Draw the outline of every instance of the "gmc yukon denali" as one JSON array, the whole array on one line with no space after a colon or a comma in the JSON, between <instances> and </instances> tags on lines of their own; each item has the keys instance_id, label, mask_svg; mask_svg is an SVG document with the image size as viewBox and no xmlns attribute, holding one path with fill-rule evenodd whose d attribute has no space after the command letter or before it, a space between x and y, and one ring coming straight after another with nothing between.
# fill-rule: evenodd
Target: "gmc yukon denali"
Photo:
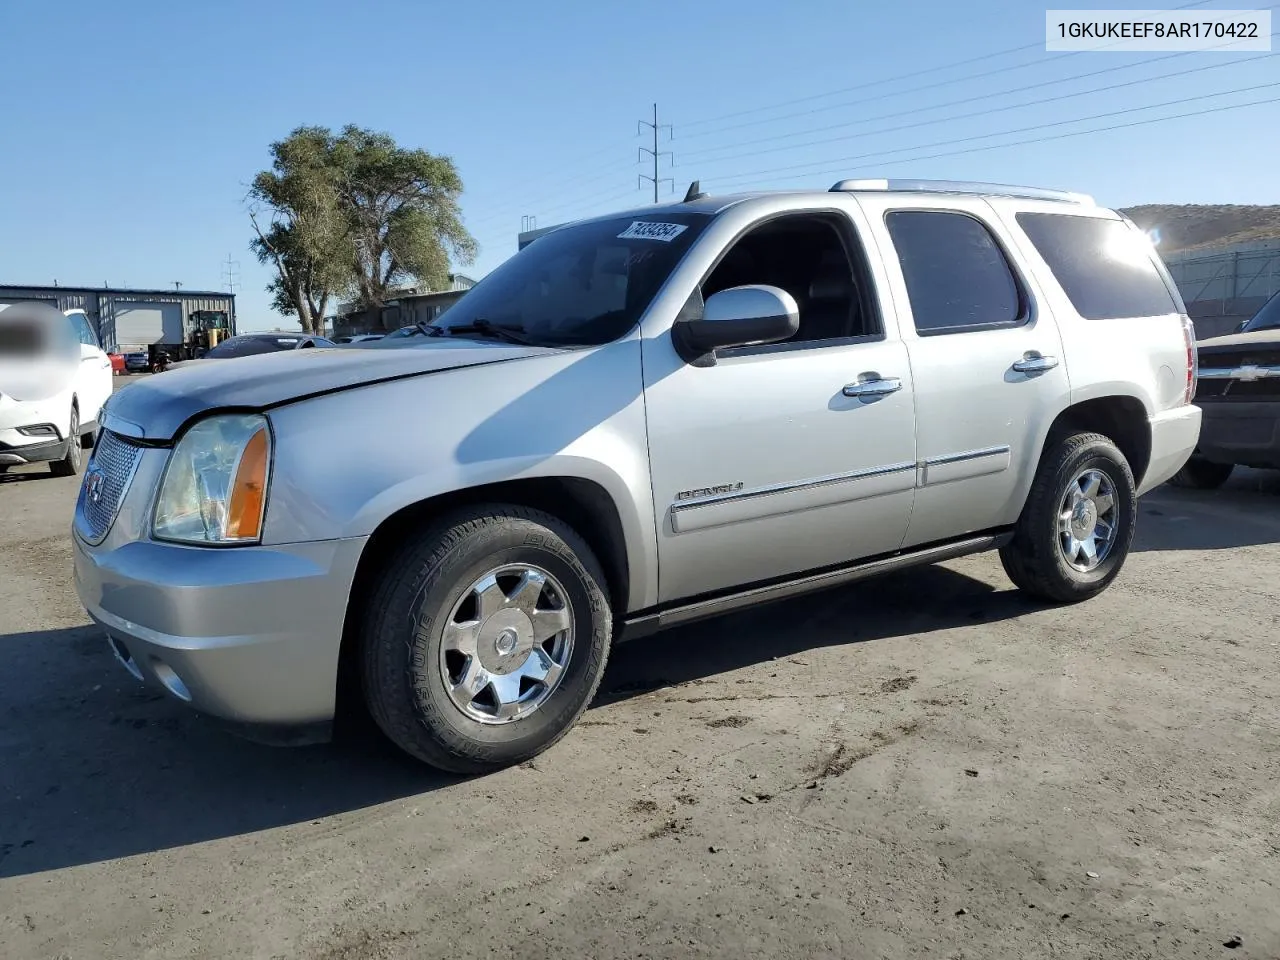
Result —
<instances>
[{"instance_id":1,"label":"gmc yukon denali","mask_svg":"<svg viewBox=\"0 0 1280 960\"><path fill-rule=\"evenodd\" d=\"M1048 603L1091 599L1119 575L1135 532L1137 498L1176 474L1197 444L1193 329L1167 272L1140 230L1082 195L994 185L863 179L819 191L707 197L691 188L686 200L578 222L548 232L497 268L418 336L195 365L128 386L110 400L74 513L74 573L80 599L130 673L250 735L297 743L329 735L341 690L355 689L386 736L416 758L452 772L482 772L529 759L567 734L594 696L612 645L658 629L915 565L996 549L1013 584Z\"/></svg>"}]
</instances>

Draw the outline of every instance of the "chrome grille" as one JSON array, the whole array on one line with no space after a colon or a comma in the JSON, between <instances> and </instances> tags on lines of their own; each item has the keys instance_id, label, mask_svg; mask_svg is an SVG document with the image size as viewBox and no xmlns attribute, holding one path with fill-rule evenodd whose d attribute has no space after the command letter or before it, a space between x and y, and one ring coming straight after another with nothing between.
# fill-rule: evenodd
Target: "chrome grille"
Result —
<instances>
[{"instance_id":1,"label":"chrome grille","mask_svg":"<svg viewBox=\"0 0 1280 960\"><path fill-rule=\"evenodd\" d=\"M91 543L98 543L105 537L114 521L142 454L142 446L103 428L85 470L76 510L76 522L82 536Z\"/></svg>"}]
</instances>

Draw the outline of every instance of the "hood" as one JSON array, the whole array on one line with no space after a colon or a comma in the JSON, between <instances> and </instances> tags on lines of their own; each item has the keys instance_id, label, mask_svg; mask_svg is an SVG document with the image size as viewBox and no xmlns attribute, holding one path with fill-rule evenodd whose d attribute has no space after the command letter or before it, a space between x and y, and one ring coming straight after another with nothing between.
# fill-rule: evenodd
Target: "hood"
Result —
<instances>
[{"instance_id":1,"label":"hood","mask_svg":"<svg viewBox=\"0 0 1280 960\"><path fill-rule=\"evenodd\" d=\"M1214 352L1219 348L1230 348L1234 349L1255 347L1266 345L1280 344L1280 327L1255 331L1218 336L1197 341L1198 350Z\"/></svg>"},{"instance_id":2,"label":"hood","mask_svg":"<svg viewBox=\"0 0 1280 960\"><path fill-rule=\"evenodd\" d=\"M409 377L560 352L557 348L521 346L487 341L434 339L413 341L374 342L364 346L294 350L235 358L190 362L122 388L108 401L105 424L110 430L140 439L169 440L191 417L215 408L265 409L302 398Z\"/></svg>"}]
</instances>

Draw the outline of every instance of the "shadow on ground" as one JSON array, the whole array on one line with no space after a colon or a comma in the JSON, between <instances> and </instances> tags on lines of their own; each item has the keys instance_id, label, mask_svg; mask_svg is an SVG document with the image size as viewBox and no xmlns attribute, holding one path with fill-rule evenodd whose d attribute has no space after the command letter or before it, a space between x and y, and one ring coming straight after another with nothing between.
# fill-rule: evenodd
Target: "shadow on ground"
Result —
<instances>
[{"instance_id":1,"label":"shadow on ground","mask_svg":"<svg viewBox=\"0 0 1280 960\"><path fill-rule=\"evenodd\" d=\"M1199 490L1178 488L1167 485L1158 488L1140 500L1138 526L1134 551L1218 550L1280 543L1280 472L1238 468L1226 485L1217 490Z\"/></svg>"},{"instance_id":2,"label":"shadow on ground","mask_svg":"<svg viewBox=\"0 0 1280 960\"><path fill-rule=\"evenodd\" d=\"M18 483L52 479L52 475L46 466L42 464L29 467L11 467L7 470L0 471L0 484L13 483Z\"/></svg>"},{"instance_id":3,"label":"shadow on ground","mask_svg":"<svg viewBox=\"0 0 1280 960\"><path fill-rule=\"evenodd\" d=\"M262 746L236 738L151 689L136 684L113 661L96 627L0 635L0 878L96 862L309 821L447 787L457 780L417 764L367 729L350 732L334 745L291 749ZM1022 598L940 566L912 571L691 626L617 648L596 706L622 701L642 692L806 650L1007 619L1031 608Z\"/></svg>"}]
</instances>

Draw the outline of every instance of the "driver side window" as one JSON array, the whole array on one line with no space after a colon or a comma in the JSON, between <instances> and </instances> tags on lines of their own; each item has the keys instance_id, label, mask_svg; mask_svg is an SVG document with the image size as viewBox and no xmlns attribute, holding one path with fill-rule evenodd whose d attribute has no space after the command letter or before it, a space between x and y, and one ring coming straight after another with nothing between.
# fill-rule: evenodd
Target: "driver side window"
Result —
<instances>
[{"instance_id":1,"label":"driver side window","mask_svg":"<svg viewBox=\"0 0 1280 960\"><path fill-rule=\"evenodd\" d=\"M721 290L743 285L760 284L775 286L791 294L799 309L799 329L791 339L763 347L736 348L724 353L784 349L797 344L823 345L829 342L881 336L882 330L871 292L869 274L863 254L848 229L842 229L833 215L792 215L773 219L757 226L734 242L705 280L699 291L703 301Z\"/></svg>"}]
</instances>

